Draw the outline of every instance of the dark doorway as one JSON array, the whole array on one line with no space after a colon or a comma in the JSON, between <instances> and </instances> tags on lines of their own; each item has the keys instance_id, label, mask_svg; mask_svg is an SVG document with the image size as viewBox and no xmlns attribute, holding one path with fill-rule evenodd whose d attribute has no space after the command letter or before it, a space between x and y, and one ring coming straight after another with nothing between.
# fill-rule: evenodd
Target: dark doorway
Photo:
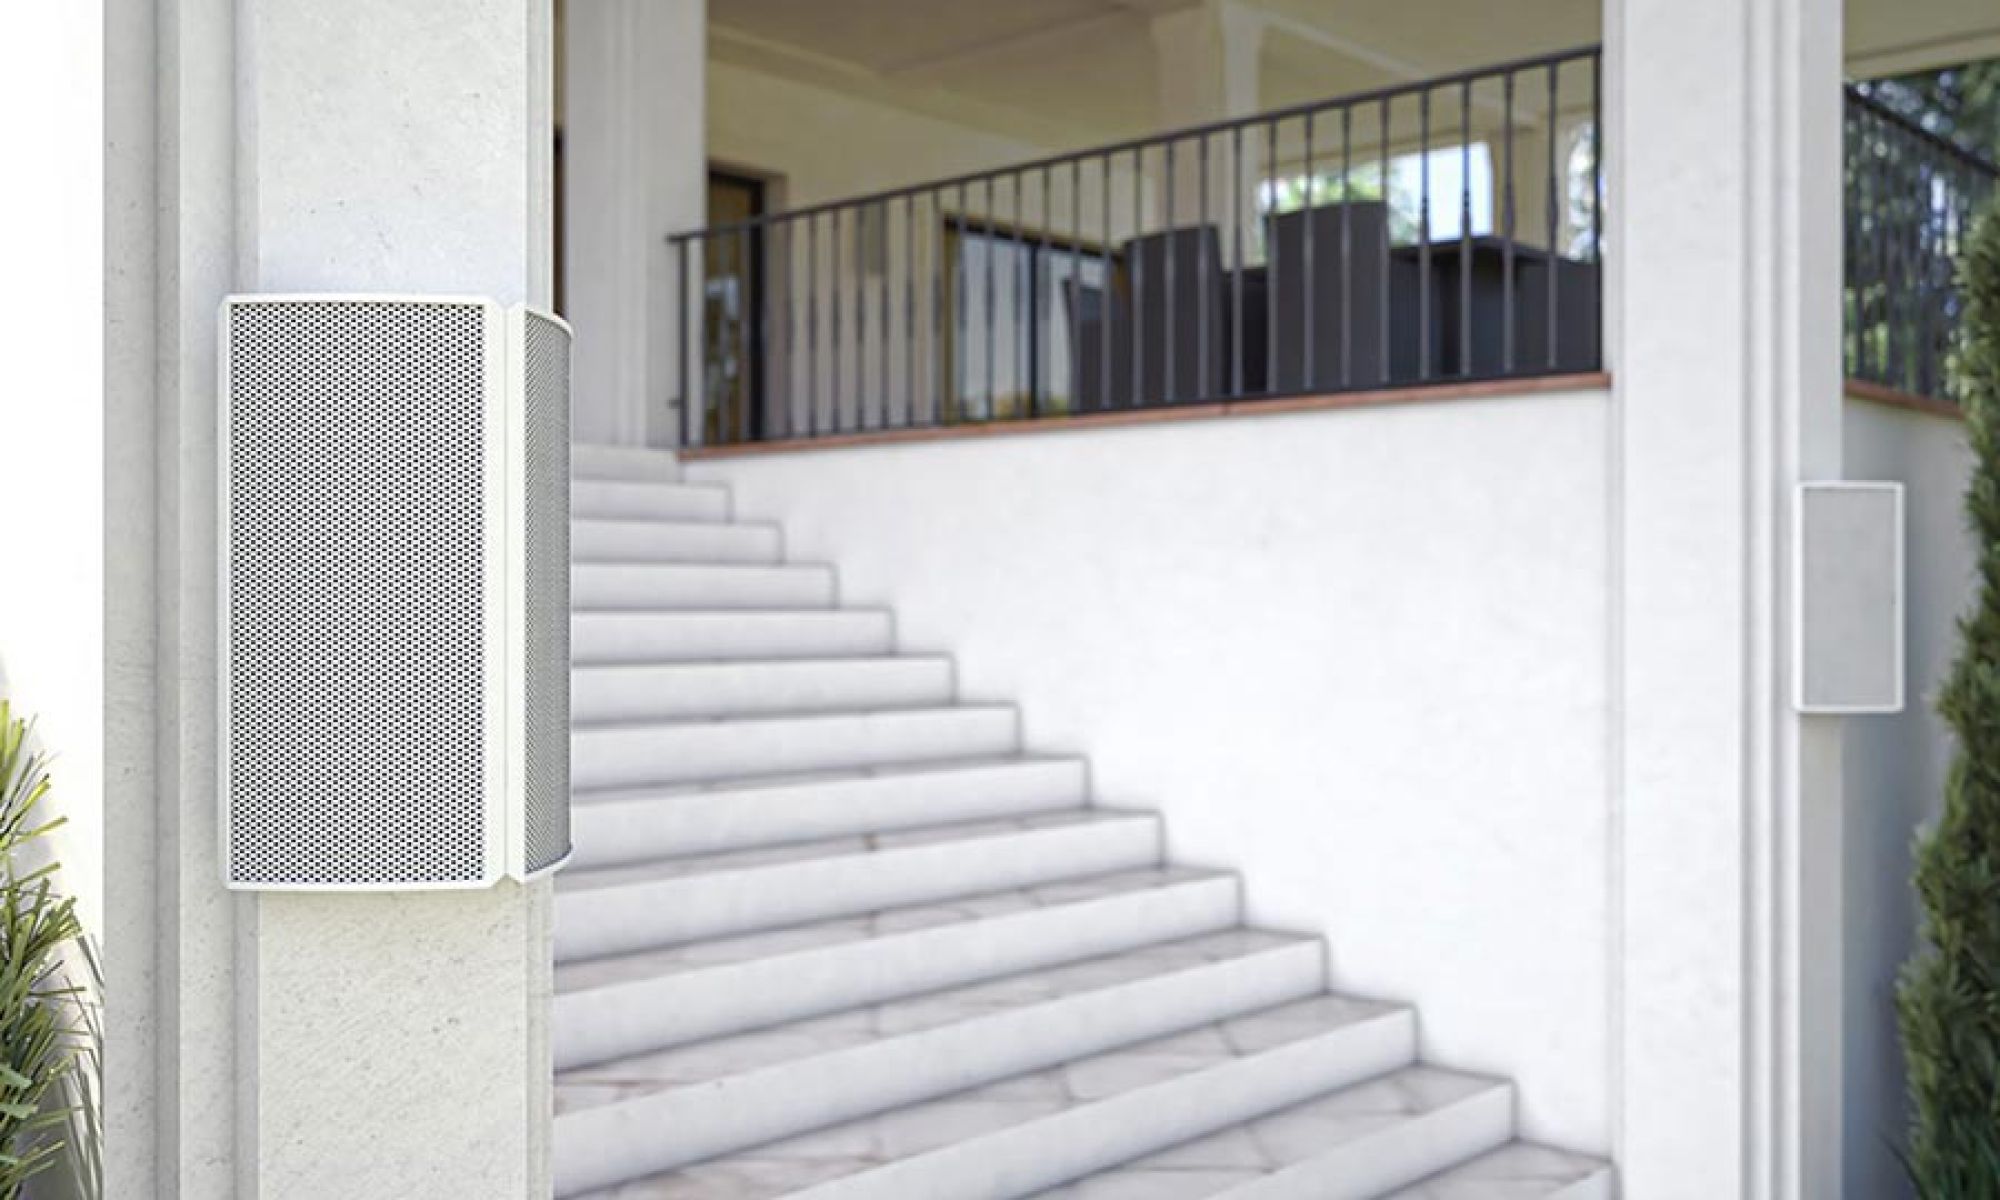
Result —
<instances>
[{"instance_id":1,"label":"dark doorway","mask_svg":"<svg viewBox=\"0 0 2000 1200\"><path fill-rule=\"evenodd\" d=\"M705 442L741 442L761 438L764 422L764 351L761 321L756 319L764 305L764 244L762 228L705 238L704 305L706 410ZM711 168L707 183L707 225L712 228L750 220L766 213L766 182Z\"/></svg>"}]
</instances>

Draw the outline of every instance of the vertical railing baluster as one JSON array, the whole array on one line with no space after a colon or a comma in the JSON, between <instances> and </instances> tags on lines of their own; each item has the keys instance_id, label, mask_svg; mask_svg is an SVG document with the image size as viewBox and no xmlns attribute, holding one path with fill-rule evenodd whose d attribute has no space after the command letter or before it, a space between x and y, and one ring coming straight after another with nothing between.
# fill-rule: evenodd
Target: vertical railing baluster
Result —
<instances>
[{"instance_id":1,"label":"vertical railing baluster","mask_svg":"<svg viewBox=\"0 0 2000 1200\"><path fill-rule=\"evenodd\" d=\"M984 254L985 266L984 281L984 345L985 355L984 406L981 419L992 419L997 409L997 244L995 176L989 175L984 178L983 205L985 219Z\"/></svg>"},{"instance_id":2,"label":"vertical railing baluster","mask_svg":"<svg viewBox=\"0 0 2000 1200\"><path fill-rule=\"evenodd\" d=\"M1266 124L1266 160L1260 195L1263 200L1259 216L1262 223L1267 277L1265 312L1266 333L1265 394L1274 395L1280 391L1278 371L1278 335L1279 327L1278 304L1281 270L1275 235L1275 217L1279 180L1279 124L1274 118Z\"/></svg>"},{"instance_id":3,"label":"vertical railing baluster","mask_svg":"<svg viewBox=\"0 0 2000 1200\"><path fill-rule=\"evenodd\" d=\"M1197 343L1196 400L1212 400L1214 388L1210 382L1210 266L1206 240L1209 230L1209 182L1210 164L1209 133L1198 134L1197 168L1199 173L1198 185L1197 262Z\"/></svg>"},{"instance_id":4,"label":"vertical railing baluster","mask_svg":"<svg viewBox=\"0 0 2000 1200\"><path fill-rule=\"evenodd\" d=\"M1084 408L1084 293L1084 160L1079 156L1070 160L1070 292L1064 297L1070 322L1070 395L1068 399L1068 412L1082 412Z\"/></svg>"},{"instance_id":5,"label":"vertical railing baluster","mask_svg":"<svg viewBox=\"0 0 2000 1200\"><path fill-rule=\"evenodd\" d=\"M1143 146L1133 149L1133 217L1132 236L1125 242L1131 262L1133 282L1131 333L1131 378L1127 400L1128 408L1139 408L1144 387L1143 357L1147 308L1145 301L1146 281L1144 244L1141 240L1144 229L1143 203L1144 193L1144 171Z\"/></svg>"},{"instance_id":6,"label":"vertical railing baluster","mask_svg":"<svg viewBox=\"0 0 2000 1200\"><path fill-rule=\"evenodd\" d=\"M1024 390L1026 367L1024 351L1023 324L1026 314L1024 310L1023 263L1025 228L1023 221L1024 176L1017 172L1011 178L1012 214L1012 229L1010 237L1013 246L1010 289L1012 293L1010 307L1013 313L1013 332L1011 351L1013 362L1011 385L1015 393Z\"/></svg>"},{"instance_id":7,"label":"vertical railing baluster","mask_svg":"<svg viewBox=\"0 0 2000 1200\"><path fill-rule=\"evenodd\" d=\"M844 428L844 415L842 367L842 313L844 302L844 292L842 272L842 230L844 209L834 209L829 231L829 266L831 298L831 317L829 335L831 402L829 416L829 431L838 435Z\"/></svg>"},{"instance_id":8,"label":"vertical railing baluster","mask_svg":"<svg viewBox=\"0 0 2000 1200\"><path fill-rule=\"evenodd\" d=\"M1419 309L1419 379L1427 381L1431 378L1432 362L1433 330L1430 228L1430 161L1428 144L1430 125L1430 87L1421 88L1419 96L1420 141L1419 146L1420 189L1418 213Z\"/></svg>"},{"instance_id":9,"label":"vertical railing baluster","mask_svg":"<svg viewBox=\"0 0 2000 1200\"><path fill-rule=\"evenodd\" d=\"M725 443L751 440L755 426L756 387L759 332L756 324L760 307L753 250L749 226L745 225L738 228L737 248L740 285L739 294L739 338L739 410L735 417L735 436L730 438L725 421L722 439Z\"/></svg>"},{"instance_id":10,"label":"vertical railing baluster","mask_svg":"<svg viewBox=\"0 0 2000 1200\"><path fill-rule=\"evenodd\" d=\"M916 192L905 195L904 216L905 234L904 293L903 313L904 349L903 396L901 427L907 428L914 423L917 363L916 302Z\"/></svg>"},{"instance_id":11,"label":"vertical railing baluster","mask_svg":"<svg viewBox=\"0 0 2000 1200\"><path fill-rule=\"evenodd\" d=\"M793 224L787 217L774 222L772 230L782 246L783 282L781 312L783 333L780 353L782 364L782 403L772 405L773 410L783 414L782 430L776 435L788 440L795 434L796 422L793 408L795 400L794 367L796 352L796 315L793 309L796 287L793 268Z\"/></svg>"},{"instance_id":12,"label":"vertical railing baluster","mask_svg":"<svg viewBox=\"0 0 2000 1200\"><path fill-rule=\"evenodd\" d=\"M1516 223L1516 187L1514 161L1515 126L1514 115L1515 93L1515 74L1511 69L1503 75L1502 154L1503 158L1501 198L1502 280L1502 371L1509 376L1514 373L1516 354L1516 265L1515 261Z\"/></svg>"},{"instance_id":13,"label":"vertical railing baluster","mask_svg":"<svg viewBox=\"0 0 2000 1200\"><path fill-rule=\"evenodd\" d=\"M1162 289L1164 293L1164 317L1162 333L1163 371L1162 400L1170 405L1178 399L1178 383L1176 365L1177 324L1176 319L1176 286L1178 237L1175 231L1178 184L1175 161L1175 141L1169 138L1164 149L1163 177L1165 181L1164 230L1161 246L1163 252Z\"/></svg>"},{"instance_id":14,"label":"vertical railing baluster","mask_svg":"<svg viewBox=\"0 0 2000 1200\"><path fill-rule=\"evenodd\" d=\"M1602 59L1601 50L1591 54L1591 196L1591 264L1598 268L1594 297L1589 359L1585 366L1600 370L1603 363L1603 305L1604 289L1602 276L1603 194L1601 126L1602 122Z\"/></svg>"},{"instance_id":15,"label":"vertical railing baluster","mask_svg":"<svg viewBox=\"0 0 2000 1200\"><path fill-rule=\"evenodd\" d=\"M1314 140L1316 114L1310 111L1304 116L1303 131L1305 194L1300 219L1303 225L1303 241L1301 279L1303 300L1301 317L1302 349L1303 354L1301 384L1304 390L1311 391L1316 380L1315 346L1317 328L1315 318L1316 267L1315 261L1316 191Z\"/></svg>"},{"instance_id":16,"label":"vertical railing baluster","mask_svg":"<svg viewBox=\"0 0 2000 1200\"><path fill-rule=\"evenodd\" d=\"M1385 210L1380 245L1377 277L1378 291L1378 366L1379 382L1386 386L1391 378L1392 368L1391 253L1392 231L1389 224L1393 213L1390 194L1391 178L1390 136L1391 130L1390 98L1385 97L1379 102L1378 183Z\"/></svg>"},{"instance_id":17,"label":"vertical railing baluster","mask_svg":"<svg viewBox=\"0 0 2000 1200\"><path fill-rule=\"evenodd\" d=\"M1562 260L1558 220L1560 191L1558 164L1558 146L1560 130L1558 65L1551 63L1547 68L1547 96L1548 114L1546 204L1547 226L1547 273L1545 330L1547 341L1546 367L1553 371L1558 367L1558 297Z\"/></svg>"},{"instance_id":18,"label":"vertical railing baluster","mask_svg":"<svg viewBox=\"0 0 2000 1200\"><path fill-rule=\"evenodd\" d=\"M1244 215L1243 210L1243 127L1238 124L1231 127L1232 148L1231 153L1232 184L1229 207L1232 231L1232 325L1229 341L1229 355L1231 374L1230 396L1239 399L1245 392L1244 372L1247 355L1244 334L1244 280L1247 268L1243 244Z\"/></svg>"},{"instance_id":19,"label":"vertical railing baluster","mask_svg":"<svg viewBox=\"0 0 2000 1200\"><path fill-rule=\"evenodd\" d=\"M878 303L878 351L876 357L876 381L874 392L876 415L875 429L885 428L889 425L890 383L892 367L891 332L891 239L890 232L892 213L888 200L884 200L873 207L876 219L873 225L875 235L866 274L876 278L875 290Z\"/></svg>"},{"instance_id":20,"label":"vertical railing baluster","mask_svg":"<svg viewBox=\"0 0 2000 1200\"><path fill-rule=\"evenodd\" d=\"M1113 266L1111 217L1113 202L1113 192L1111 178L1113 157L1107 153L1099 156L1101 198L1100 221L1102 235L1099 250L1103 288L1099 309L1098 331L1100 343L1099 368L1100 379L1097 408L1106 410L1111 406L1113 345L1112 330L1116 280Z\"/></svg>"},{"instance_id":21,"label":"vertical railing baluster","mask_svg":"<svg viewBox=\"0 0 2000 1200\"><path fill-rule=\"evenodd\" d=\"M806 220L807 244L807 373L807 437L817 437L820 429L819 411L822 391L822 377L819 364L820 306L818 283L819 271L819 218L810 215Z\"/></svg>"},{"instance_id":22,"label":"vertical railing baluster","mask_svg":"<svg viewBox=\"0 0 2000 1200\"><path fill-rule=\"evenodd\" d=\"M1352 105L1343 104L1340 109L1341 126L1340 193L1340 286L1341 310L1339 387L1344 391L1352 386L1352 362L1353 254L1351 217L1354 203L1352 183Z\"/></svg>"},{"instance_id":23,"label":"vertical railing baluster","mask_svg":"<svg viewBox=\"0 0 2000 1200\"><path fill-rule=\"evenodd\" d=\"M945 356L943 351L945 290L943 286L946 238L944 221L943 188L926 192L930 216L927 226L927 236L919 243L929 247L931 269L928 273L929 308L929 333L926 339L927 373L930 380L927 424L936 425L943 409L946 384L944 372Z\"/></svg>"},{"instance_id":24,"label":"vertical railing baluster","mask_svg":"<svg viewBox=\"0 0 2000 1200\"><path fill-rule=\"evenodd\" d=\"M1461 138L1460 255L1459 339L1460 377L1469 378L1473 373L1472 253L1471 162L1471 115L1473 95L1471 80L1466 80L1461 87Z\"/></svg>"},{"instance_id":25,"label":"vertical railing baluster","mask_svg":"<svg viewBox=\"0 0 2000 1200\"><path fill-rule=\"evenodd\" d=\"M1027 272L1030 292L1030 347L1031 379L1029 391L1030 415L1038 415L1051 405L1044 404L1044 384L1053 362L1053 330L1045 340L1042 335L1045 319L1042 309L1045 298L1043 273L1051 256L1051 229L1054 219L1051 197L1051 164L1044 164L1041 173L1041 201L1037 222L1039 233L1039 248L1030 259ZM1048 398L1052 399L1052 384Z\"/></svg>"},{"instance_id":26,"label":"vertical railing baluster","mask_svg":"<svg viewBox=\"0 0 2000 1200\"><path fill-rule=\"evenodd\" d=\"M682 444L690 446L694 444L690 431L692 427L691 415L694 405L689 383L691 377L689 347L689 334L693 316L689 298L691 290L689 277L690 245L693 238L683 237L675 240L677 262L675 274L678 289L677 318L677 346L676 350L679 400L682 410L680 417Z\"/></svg>"},{"instance_id":27,"label":"vertical railing baluster","mask_svg":"<svg viewBox=\"0 0 2000 1200\"><path fill-rule=\"evenodd\" d=\"M871 270L867 248L868 206L854 208L852 226L852 249L854 272L854 297L856 317L855 348L854 428L862 431L868 429L868 323L867 280Z\"/></svg>"}]
</instances>

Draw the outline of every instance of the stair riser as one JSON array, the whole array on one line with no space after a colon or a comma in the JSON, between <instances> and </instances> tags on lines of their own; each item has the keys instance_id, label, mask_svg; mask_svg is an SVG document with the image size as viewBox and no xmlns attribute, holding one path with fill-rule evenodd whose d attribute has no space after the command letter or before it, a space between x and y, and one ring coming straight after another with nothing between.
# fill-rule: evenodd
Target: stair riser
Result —
<instances>
[{"instance_id":1,"label":"stair riser","mask_svg":"<svg viewBox=\"0 0 2000 1200\"><path fill-rule=\"evenodd\" d=\"M681 466L669 452L629 447L585 445L572 445L571 468L573 480L604 480L679 483L682 477Z\"/></svg>"},{"instance_id":2,"label":"stair riser","mask_svg":"<svg viewBox=\"0 0 2000 1200\"><path fill-rule=\"evenodd\" d=\"M1513 1135L1512 1087L1497 1086L1412 1118L1399 1121L1258 1181L1227 1191L1225 1200L1373 1200L1505 1144Z\"/></svg>"},{"instance_id":3,"label":"stair riser","mask_svg":"<svg viewBox=\"0 0 2000 1200\"><path fill-rule=\"evenodd\" d=\"M1323 986L1323 949L1316 942L1299 942L1248 956L841 1050L732 1078L727 1088L689 1087L567 1114L557 1120L555 1159L558 1195L612 1184L883 1110L940 1096L1126 1044L1312 994ZM953 1195L952 1191L917 1191L909 1195Z\"/></svg>"},{"instance_id":4,"label":"stair riser","mask_svg":"<svg viewBox=\"0 0 2000 1200\"><path fill-rule=\"evenodd\" d=\"M871 711L949 705L955 687L950 660L938 658L886 658L788 663L749 663L646 667L578 668L573 677L571 718L577 723L767 716L789 714Z\"/></svg>"},{"instance_id":5,"label":"stair riser","mask_svg":"<svg viewBox=\"0 0 2000 1200\"><path fill-rule=\"evenodd\" d=\"M571 516L577 519L607 518L688 521L727 521L731 509L727 489L709 485L639 483L587 479L574 481L571 490Z\"/></svg>"},{"instance_id":6,"label":"stair riser","mask_svg":"<svg viewBox=\"0 0 2000 1200\"><path fill-rule=\"evenodd\" d=\"M694 661L878 655L893 649L893 624L886 611L861 611L737 614L653 614L626 616L587 614L572 616L572 661L577 664Z\"/></svg>"},{"instance_id":7,"label":"stair riser","mask_svg":"<svg viewBox=\"0 0 2000 1200\"><path fill-rule=\"evenodd\" d=\"M823 609L832 607L837 596L835 574L827 567L687 564L578 563L571 570L572 606L579 611L633 611L689 609Z\"/></svg>"},{"instance_id":8,"label":"stair riser","mask_svg":"<svg viewBox=\"0 0 2000 1200\"><path fill-rule=\"evenodd\" d=\"M1017 722L1012 709L960 708L857 716L586 728L572 730L572 784L579 788L609 788L721 780L750 776L992 756L1012 753L1018 746Z\"/></svg>"},{"instance_id":9,"label":"stair riser","mask_svg":"<svg viewBox=\"0 0 2000 1200\"><path fill-rule=\"evenodd\" d=\"M1081 805L1087 797L1086 770L1079 759L1001 764L989 769L963 768L946 773L872 776L767 788L739 787L665 794L656 797L580 802L571 810L575 846L571 870L677 856L1009 816L1022 816Z\"/></svg>"},{"instance_id":10,"label":"stair riser","mask_svg":"<svg viewBox=\"0 0 2000 1200\"><path fill-rule=\"evenodd\" d=\"M1409 1064L1416 1052L1414 1015L1401 1010L1218 1067L1147 1086L994 1133L979 1136L863 1174L851 1176L794 1193L796 1200L899 1200L914 1196L949 1196L956 1200L1015 1200Z\"/></svg>"},{"instance_id":11,"label":"stair riser","mask_svg":"<svg viewBox=\"0 0 2000 1200\"><path fill-rule=\"evenodd\" d=\"M1133 818L817 859L632 885L557 892L556 947L558 961L570 961L970 895L1154 865L1161 851L1158 821Z\"/></svg>"},{"instance_id":12,"label":"stair riser","mask_svg":"<svg viewBox=\"0 0 2000 1200\"><path fill-rule=\"evenodd\" d=\"M1240 919L1239 885L1233 877L1212 877L982 920L974 924L958 923L681 973L655 980L556 996L553 1022L556 1066L560 1070L850 1008L1230 928Z\"/></svg>"},{"instance_id":13,"label":"stair riser","mask_svg":"<svg viewBox=\"0 0 2000 1200\"><path fill-rule=\"evenodd\" d=\"M643 521L576 521L571 528L571 556L575 561L602 562L777 563L782 556L781 541L775 526L730 524L674 523Z\"/></svg>"}]
</instances>

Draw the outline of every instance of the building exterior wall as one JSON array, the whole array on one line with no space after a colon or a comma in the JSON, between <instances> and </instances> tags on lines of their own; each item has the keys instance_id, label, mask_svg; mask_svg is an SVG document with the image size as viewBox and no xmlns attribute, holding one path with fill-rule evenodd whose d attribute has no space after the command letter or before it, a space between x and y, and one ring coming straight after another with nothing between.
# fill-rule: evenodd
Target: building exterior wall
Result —
<instances>
[{"instance_id":1,"label":"building exterior wall","mask_svg":"<svg viewBox=\"0 0 2000 1200\"><path fill-rule=\"evenodd\" d=\"M1972 460L1959 419L1849 397L1844 410L1846 474L1852 479L1901 481L1906 488L1906 709L1897 715L1849 718L1844 749L1846 889L1842 917L1846 933L1844 1046L1849 1071L1844 1120L1844 1169L1848 1196L1885 1200L1911 1195L1907 1174L1894 1154L1905 1127L1903 1071L1894 1006L1896 973L1914 950L1919 916L1911 883L1913 837L1938 815L1953 744L1949 731L1932 705L1959 646L1955 623L1971 604L1977 563L1963 511L1963 493Z\"/></svg>"},{"instance_id":2,"label":"building exterior wall","mask_svg":"<svg viewBox=\"0 0 2000 1200\"><path fill-rule=\"evenodd\" d=\"M691 476L731 483L740 515L784 521L792 557L838 563L844 603L894 605L902 647L953 652L968 697L1019 700L1032 747L1088 754L1100 803L1162 809L1176 858L1243 870L1253 920L1328 934L1336 988L1419 1003L1427 1057L1516 1078L1526 1134L1586 1150L1608 1150L1610 924L1607 865L1607 395L1581 392L694 462Z\"/></svg>"}]
</instances>

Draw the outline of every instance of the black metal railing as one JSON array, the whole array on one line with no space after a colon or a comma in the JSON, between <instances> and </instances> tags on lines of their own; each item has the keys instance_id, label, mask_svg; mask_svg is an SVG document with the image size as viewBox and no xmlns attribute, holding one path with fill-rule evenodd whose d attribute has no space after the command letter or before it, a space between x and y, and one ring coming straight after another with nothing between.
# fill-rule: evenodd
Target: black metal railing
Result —
<instances>
[{"instance_id":1,"label":"black metal railing","mask_svg":"<svg viewBox=\"0 0 2000 1200\"><path fill-rule=\"evenodd\" d=\"M1600 368L1603 201L1600 52L1584 48L674 235L675 265L683 292L677 336L687 445L714 445L1387 387L1591 371Z\"/></svg>"},{"instance_id":2,"label":"black metal railing","mask_svg":"<svg viewBox=\"0 0 2000 1200\"><path fill-rule=\"evenodd\" d=\"M1848 86L1845 103L1844 298L1844 368L1848 377L1903 392L1942 399L1948 397L1947 362L1962 308L1954 273L1957 256L1972 219L1996 192L1996 168L1992 162L1932 132L1868 95L1865 86Z\"/></svg>"}]
</instances>

